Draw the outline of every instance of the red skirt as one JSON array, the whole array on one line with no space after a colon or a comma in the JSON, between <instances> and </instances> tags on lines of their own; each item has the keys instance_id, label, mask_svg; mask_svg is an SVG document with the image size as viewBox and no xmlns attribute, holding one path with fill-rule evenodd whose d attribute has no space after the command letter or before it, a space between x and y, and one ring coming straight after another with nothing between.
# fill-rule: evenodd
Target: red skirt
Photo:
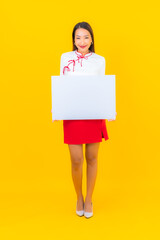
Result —
<instances>
[{"instance_id":1,"label":"red skirt","mask_svg":"<svg viewBox=\"0 0 160 240\"><path fill-rule=\"evenodd\" d=\"M91 143L102 142L102 138L106 139L105 140L105 141L109 139L108 135L107 130L105 119L101 120L97 119L99 120L63 120L64 139L64 143L67 144L80 144Z\"/></svg>"}]
</instances>

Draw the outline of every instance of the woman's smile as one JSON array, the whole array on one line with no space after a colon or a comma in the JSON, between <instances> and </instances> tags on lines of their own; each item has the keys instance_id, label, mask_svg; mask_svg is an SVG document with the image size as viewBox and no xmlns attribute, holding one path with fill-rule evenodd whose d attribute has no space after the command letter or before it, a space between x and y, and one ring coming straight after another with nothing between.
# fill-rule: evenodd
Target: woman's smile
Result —
<instances>
[{"instance_id":1,"label":"woman's smile","mask_svg":"<svg viewBox=\"0 0 160 240\"><path fill-rule=\"evenodd\" d=\"M79 46L82 48L85 48L87 45L83 46Z\"/></svg>"}]
</instances>

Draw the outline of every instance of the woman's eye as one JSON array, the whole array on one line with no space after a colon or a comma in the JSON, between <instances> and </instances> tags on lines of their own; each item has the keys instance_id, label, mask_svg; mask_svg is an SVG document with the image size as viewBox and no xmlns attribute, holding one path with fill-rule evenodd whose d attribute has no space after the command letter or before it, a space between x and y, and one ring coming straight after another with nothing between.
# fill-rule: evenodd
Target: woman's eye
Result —
<instances>
[{"instance_id":1,"label":"woman's eye","mask_svg":"<svg viewBox=\"0 0 160 240\"><path fill-rule=\"evenodd\" d=\"M84 38L87 39L88 39L88 37ZM75 39L79 39L81 38L77 38Z\"/></svg>"}]
</instances>

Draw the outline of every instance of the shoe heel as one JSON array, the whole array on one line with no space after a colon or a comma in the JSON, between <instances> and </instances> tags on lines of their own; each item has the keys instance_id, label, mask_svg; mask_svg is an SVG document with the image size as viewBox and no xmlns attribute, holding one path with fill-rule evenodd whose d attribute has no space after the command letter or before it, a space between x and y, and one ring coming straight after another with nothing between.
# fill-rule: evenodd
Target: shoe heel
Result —
<instances>
[{"instance_id":1,"label":"shoe heel","mask_svg":"<svg viewBox=\"0 0 160 240\"><path fill-rule=\"evenodd\" d=\"M84 202L83 204L83 210L79 210L78 212L77 208L77 204L76 207L76 214L81 217L82 216L84 215Z\"/></svg>"},{"instance_id":2,"label":"shoe heel","mask_svg":"<svg viewBox=\"0 0 160 240\"><path fill-rule=\"evenodd\" d=\"M92 212L85 212L84 210L84 216L87 218L89 218L93 216L93 206L93 205L91 201L92 211Z\"/></svg>"}]
</instances>

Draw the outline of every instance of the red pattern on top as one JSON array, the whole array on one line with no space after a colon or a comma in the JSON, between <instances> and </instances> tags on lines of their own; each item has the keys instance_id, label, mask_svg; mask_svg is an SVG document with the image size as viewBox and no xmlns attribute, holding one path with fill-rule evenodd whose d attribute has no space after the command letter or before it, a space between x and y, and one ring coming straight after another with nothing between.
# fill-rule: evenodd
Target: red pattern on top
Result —
<instances>
[{"instance_id":1,"label":"red pattern on top","mask_svg":"<svg viewBox=\"0 0 160 240\"><path fill-rule=\"evenodd\" d=\"M92 52L87 53L83 56L84 55L76 50L75 52L77 56L77 59L76 60L72 59L74 60L70 60L69 59L68 64L67 66L64 66L63 71L63 76L66 68L68 72L69 71L70 71L69 65L72 63L73 63L73 71L74 73L74 69L76 61L78 61L78 64L81 58L81 64L80 62L82 68L82 60L83 58L87 60L90 55L91 57L92 53Z\"/></svg>"}]
</instances>

